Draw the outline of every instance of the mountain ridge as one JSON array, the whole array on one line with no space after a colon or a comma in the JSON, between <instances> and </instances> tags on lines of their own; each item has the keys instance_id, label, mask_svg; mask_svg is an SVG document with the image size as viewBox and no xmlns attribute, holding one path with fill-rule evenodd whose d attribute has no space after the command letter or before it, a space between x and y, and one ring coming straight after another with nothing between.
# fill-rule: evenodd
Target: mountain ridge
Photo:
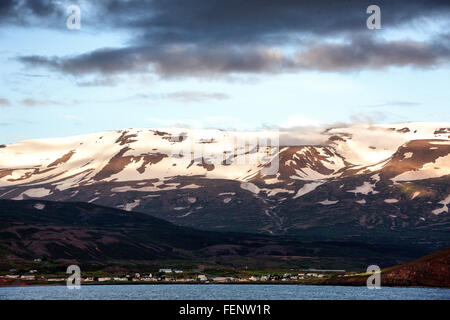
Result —
<instances>
[{"instance_id":1,"label":"mountain ridge","mask_svg":"<svg viewBox=\"0 0 450 320\"><path fill-rule=\"evenodd\" d=\"M450 192L450 144L449 140L450 124L405 123L394 125L359 125L341 128L333 128L310 134L322 144L307 145L298 143L312 140L308 133L291 131L277 133L280 145L274 149L256 144L253 148L236 142L241 133L213 130L170 129L131 129L65 138L32 140L6 146L0 149L0 198L17 200L34 199L58 201L78 201L108 206L129 211L140 211L182 226L194 227L198 229L292 235L313 234L312 230L324 230L324 238L334 233L337 238L364 237L378 237L373 230L378 230L389 239L396 239L398 233L410 234L416 232L427 236L416 241L432 241L439 247L449 243L444 234L449 230L448 208ZM250 140L275 134L249 132L246 137ZM263 171L276 163L277 171L269 173ZM187 153L198 147L201 152L194 155ZM432 231L438 235L434 240L428 234ZM253 155L259 162L251 162Z\"/></svg>"}]
</instances>

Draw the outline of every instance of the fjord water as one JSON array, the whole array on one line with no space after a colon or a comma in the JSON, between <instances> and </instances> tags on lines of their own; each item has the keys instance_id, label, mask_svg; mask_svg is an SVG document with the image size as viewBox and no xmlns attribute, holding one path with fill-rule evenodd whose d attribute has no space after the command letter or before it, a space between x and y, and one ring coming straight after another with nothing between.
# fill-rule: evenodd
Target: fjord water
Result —
<instances>
[{"instance_id":1,"label":"fjord water","mask_svg":"<svg viewBox=\"0 0 450 320\"><path fill-rule=\"evenodd\" d=\"M360 300L450 300L450 289L422 288L403 288L383 287L377 290L370 290L365 287L319 286L285 285L178 285L98 285L82 286L79 290L73 289L71 290L64 286L5 287L0 288L0 300L52 300L56 299L69 300L214 300L218 299L227 300Z\"/></svg>"}]
</instances>

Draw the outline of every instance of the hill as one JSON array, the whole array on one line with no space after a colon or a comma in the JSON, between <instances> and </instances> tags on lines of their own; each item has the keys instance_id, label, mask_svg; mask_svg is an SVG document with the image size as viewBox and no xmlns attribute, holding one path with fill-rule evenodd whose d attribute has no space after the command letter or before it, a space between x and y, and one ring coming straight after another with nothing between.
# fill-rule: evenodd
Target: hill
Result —
<instances>
[{"instance_id":1,"label":"hill","mask_svg":"<svg viewBox=\"0 0 450 320\"><path fill-rule=\"evenodd\" d=\"M415 286L419 287L423 286L428 287L441 287L450 288L450 248L445 249L440 251L400 265L383 269L381 273L381 286ZM325 281L326 284L343 285L365 285L367 276L358 276L356 277L337 277Z\"/></svg>"},{"instance_id":2,"label":"hill","mask_svg":"<svg viewBox=\"0 0 450 320\"><path fill-rule=\"evenodd\" d=\"M38 266L41 272L45 271L64 270L70 264L78 264L85 270L98 270L116 268L132 269L140 265L155 266L170 265L177 267L189 265L193 267L200 265L221 266L238 269L247 267L260 268L282 267L287 268L314 268L360 270L375 262L386 267L421 255L423 250L400 244L387 245L355 241L302 241L289 237L257 234L203 231L174 225L168 222L137 212L130 213L126 211L84 203L74 203L26 200L22 201L0 200L0 270L36 268L36 263L32 261L38 258L44 260Z\"/></svg>"}]
</instances>

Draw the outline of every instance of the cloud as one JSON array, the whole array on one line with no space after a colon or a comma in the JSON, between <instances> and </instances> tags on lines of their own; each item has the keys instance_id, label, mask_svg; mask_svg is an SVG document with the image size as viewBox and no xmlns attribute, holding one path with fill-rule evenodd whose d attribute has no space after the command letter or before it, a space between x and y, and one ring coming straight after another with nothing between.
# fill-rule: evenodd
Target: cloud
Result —
<instances>
[{"instance_id":1,"label":"cloud","mask_svg":"<svg viewBox=\"0 0 450 320\"><path fill-rule=\"evenodd\" d=\"M109 75L125 73L141 73L154 72L164 77L171 77L191 75L205 76L215 74L234 72L257 72L272 69L279 63L281 58L280 54L272 50L248 48L206 48L171 46L164 47L133 47L122 49L103 49L77 56L62 57L26 56L20 57L19 60L28 66L41 67L67 74L76 75L83 75L96 74Z\"/></svg>"},{"instance_id":2,"label":"cloud","mask_svg":"<svg viewBox=\"0 0 450 320\"><path fill-rule=\"evenodd\" d=\"M187 103L196 102L200 102L208 100L224 100L229 98L229 96L223 93L214 93L194 92L175 92L164 95L166 98L173 99L180 102Z\"/></svg>"},{"instance_id":3,"label":"cloud","mask_svg":"<svg viewBox=\"0 0 450 320\"><path fill-rule=\"evenodd\" d=\"M10 106L11 105L9 100L4 98L0 98L0 107Z\"/></svg>"},{"instance_id":4,"label":"cloud","mask_svg":"<svg viewBox=\"0 0 450 320\"><path fill-rule=\"evenodd\" d=\"M82 87L101 87L105 86L110 87L115 86L117 85L119 81L117 79L108 77L106 78L98 78L91 80L81 81L77 82L77 86Z\"/></svg>"},{"instance_id":5,"label":"cloud","mask_svg":"<svg viewBox=\"0 0 450 320\"><path fill-rule=\"evenodd\" d=\"M124 99L120 99L120 101L141 100L171 100L175 101L179 103L189 103L202 102L212 100L224 100L229 99L229 95L224 93L216 92L209 93L211 92L191 91L178 91L176 92L163 93L153 94L139 94L128 97Z\"/></svg>"},{"instance_id":6,"label":"cloud","mask_svg":"<svg viewBox=\"0 0 450 320\"><path fill-rule=\"evenodd\" d=\"M66 105L66 103L61 102L53 100L48 99L46 100L39 100L32 98L28 98L21 100L20 104L30 107L40 106L57 105Z\"/></svg>"},{"instance_id":7,"label":"cloud","mask_svg":"<svg viewBox=\"0 0 450 320\"><path fill-rule=\"evenodd\" d=\"M86 119L73 115L63 115L62 118L75 121L78 122L84 121Z\"/></svg>"},{"instance_id":8,"label":"cloud","mask_svg":"<svg viewBox=\"0 0 450 320\"><path fill-rule=\"evenodd\" d=\"M239 118L232 117L232 116L221 115L219 116L204 116L198 117L194 119L190 118L180 119L169 119L171 120L151 117L146 120L150 122L159 126L167 127L188 128L217 129L226 130L230 130L235 131L237 127L242 129L247 127L248 123ZM224 127L224 123L226 123L226 127Z\"/></svg>"},{"instance_id":9,"label":"cloud","mask_svg":"<svg viewBox=\"0 0 450 320\"><path fill-rule=\"evenodd\" d=\"M291 116L287 121L283 122L280 126L280 128L286 129L293 128L298 128L302 127L309 128L314 127L319 128L324 126L325 124L321 121L316 120L301 116Z\"/></svg>"},{"instance_id":10,"label":"cloud","mask_svg":"<svg viewBox=\"0 0 450 320\"><path fill-rule=\"evenodd\" d=\"M181 77L192 76L209 77L237 73L270 73L297 72L311 70L331 72L342 72L367 69L373 69L377 70L393 66L398 67L409 66L423 68L450 62L450 48L448 42L442 42L437 39L426 42L421 42L409 40L399 41L388 41L371 37L354 36L342 43L316 42L292 54L284 53L280 50L268 48L259 48L250 46L236 47L212 47L202 48L194 46L133 47L117 49L103 49L76 56L59 57L29 56L19 57L20 61L31 67L41 67L67 74L78 76L97 74L108 76L126 73L142 73L153 72L162 77Z\"/></svg>"},{"instance_id":11,"label":"cloud","mask_svg":"<svg viewBox=\"0 0 450 320\"><path fill-rule=\"evenodd\" d=\"M360 112L361 113L356 113L350 116L350 120L355 124L362 124L360 123L372 124L380 122L386 119L386 114L382 112L377 111L375 112L366 113Z\"/></svg>"},{"instance_id":12,"label":"cloud","mask_svg":"<svg viewBox=\"0 0 450 320\"><path fill-rule=\"evenodd\" d=\"M188 4L183 0L146 1L136 0L123 1L113 0L99 1L98 11L104 17L101 21L117 28L128 29L138 35L135 40L139 44L149 43L162 44L225 44L284 43L300 35L330 35L358 31L366 27L365 23L368 16L365 9L374 2L370 0L348 0L344 1L326 0L315 1L307 0L208 0L190 0ZM444 0L412 0L407 2L387 0L379 0L375 3L381 7L383 28L390 28L426 18L448 17L450 6L449 2Z\"/></svg>"},{"instance_id":13,"label":"cloud","mask_svg":"<svg viewBox=\"0 0 450 320\"><path fill-rule=\"evenodd\" d=\"M388 107L414 107L422 105L422 103L409 101L389 101L387 102L378 104L366 105L365 107L377 108Z\"/></svg>"},{"instance_id":14,"label":"cloud","mask_svg":"<svg viewBox=\"0 0 450 320\"><path fill-rule=\"evenodd\" d=\"M0 24L28 25L35 19L40 19L40 21L46 24L49 22L49 18L54 18L54 20L63 17L65 8L68 6L67 1L51 0L2 0L0 3Z\"/></svg>"},{"instance_id":15,"label":"cloud","mask_svg":"<svg viewBox=\"0 0 450 320\"><path fill-rule=\"evenodd\" d=\"M135 0L104 0L100 1L66 0L1 0L0 5L0 23L17 24L21 25L36 21L56 29L61 28L61 23L67 15L65 9L70 5L75 4L80 6L83 17L83 24L95 28L108 28L112 30L127 31L134 35L134 42L140 45L151 43L156 45L181 43L200 44L210 44L283 43L299 35L330 35L364 29L367 17L366 8L374 2L370 0L348 0L344 1L328 0L313 1L309 0L194 0L155 0L151 1ZM407 2L387 0L377 0L376 4L381 7L383 27L390 28L422 19L448 18L450 6L447 0L411 0Z\"/></svg>"},{"instance_id":16,"label":"cloud","mask_svg":"<svg viewBox=\"0 0 450 320\"><path fill-rule=\"evenodd\" d=\"M299 54L297 58L300 68L324 71L342 71L366 69L374 69L385 68L391 66L404 67L402 66L425 67L435 66L442 63L446 63L450 61L450 47L448 42L440 42L440 38L427 42L422 42L409 40L399 41L388 41L360 36L352 38L349 42L341 44L328 43L318 44L309 48L304 52Z\"/></svg>"},{"instance_id":17,"label":"cloud","mask_svg":"<svg viewBox=\"0 0 450 320\"><path fill-rule=\"evenodd\" d=\"M74 2L81 6L84 24L91 28L106 28L110 30L128 33L130 38L125 47L100 49L73 56L53 56L29 55L18 57L19 61L30 67L40 67L65 74L76 76L78 86L113 86L117 84L115 77L124 74L156 74L163 78L196 77L213 77L237 74L285 73L307 71L338 72L406 66L427 68L446 63L450 60L449 33L425 41L407 40L388 41L374 36L382 33L367 30L365 25L367 17L366 9L372 2L368 0L348 0L344 2L332 0L311 1L303 0L190 0L155 0L151 1L133 0L107 0L92 2ZM411 0L406 3L388 0L380 0L376 3L381 7L383 29L394 28L420 21L447 21L450 17L450 2L442 0ZM0 5L0 16L8 16L7 23L24 22L30 17L51 21L50 17L58 17L55 27L61 28L61 12L69 2L34 0L5 0ZM80 77L95 75L95 79L86 80ZM297 48L293 50L286 51L286 47ZM323 39L315 42L310 39Z\"/></svg>"}]
</instances>

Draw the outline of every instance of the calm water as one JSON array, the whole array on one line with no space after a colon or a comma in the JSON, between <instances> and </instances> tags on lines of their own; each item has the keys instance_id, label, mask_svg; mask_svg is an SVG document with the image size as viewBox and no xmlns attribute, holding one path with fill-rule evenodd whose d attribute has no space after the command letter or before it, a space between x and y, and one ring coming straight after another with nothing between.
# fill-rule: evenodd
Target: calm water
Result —
<instances>
[{"instance_id":1,"label":"calm water","mask_svg":"<svg viewBox=\"0 0 450 320\"><path fill-rule=\"evenodd\" d=\"M58 299L71 300L88 299L92 300L101 299L140 300L144 299L155 300L171 300L184 299L189 300L193 299L204 300L216 299L233 300L245 299L258 300L275 299L286 300L317 299L341 299L345 300L352 299L441 299L450 300L450 289L406 288L391 288L385 287L378 290L370 290L364 287L313 286L285 285L97 285L93 286L83 286L78 290L70 290L63 286L50 287L46 286L26 287L6 287L0 288L0 300L11 299Z\"/></svg>"}]
</instances>

